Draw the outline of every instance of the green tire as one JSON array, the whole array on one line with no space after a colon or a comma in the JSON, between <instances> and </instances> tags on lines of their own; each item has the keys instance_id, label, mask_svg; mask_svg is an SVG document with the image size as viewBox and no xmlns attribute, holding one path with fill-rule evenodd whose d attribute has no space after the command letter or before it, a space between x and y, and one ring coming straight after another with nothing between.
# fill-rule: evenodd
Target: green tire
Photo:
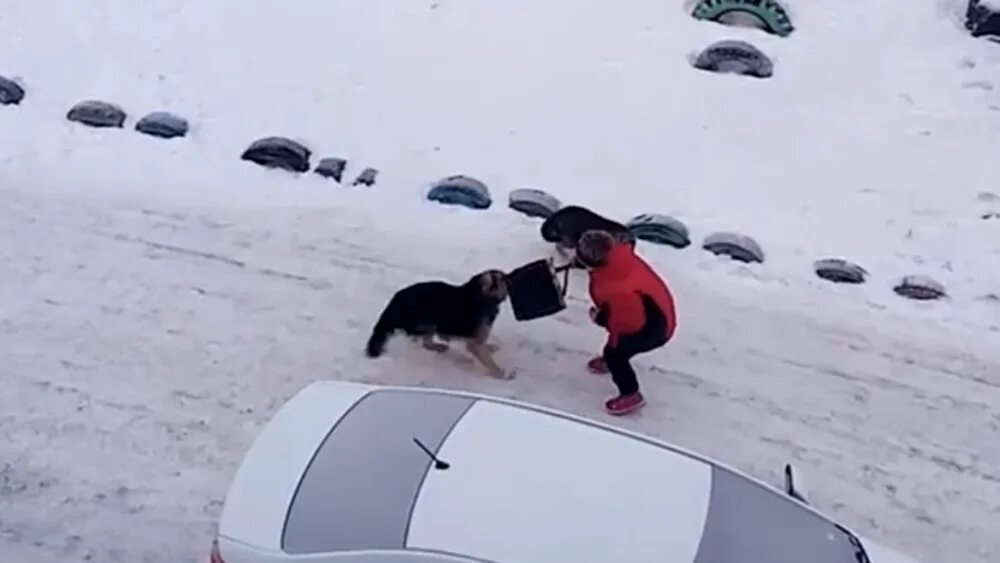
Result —
<instances>
[{"instance_id":1,"label":"green tire","mask_svg":"<svg viewBox=\"0 0 1000 563\"><path fill-rule=\"evenodd\" d=\"M696 6L692 14L694 18L703 20L718 21L720 17L728 13L741 12L753 15L761 21L769 32L782 37L787 36L794 31L794 27L786 10L775 0L701 0Z\"/></svg>"}]
</instances>

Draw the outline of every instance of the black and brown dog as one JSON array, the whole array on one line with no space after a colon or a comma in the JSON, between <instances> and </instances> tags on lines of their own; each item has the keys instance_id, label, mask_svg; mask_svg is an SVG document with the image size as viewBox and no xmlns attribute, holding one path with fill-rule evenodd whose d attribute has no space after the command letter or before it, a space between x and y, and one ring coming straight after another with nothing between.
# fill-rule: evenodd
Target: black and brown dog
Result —
<instances>
[{"instance_id":1,"label":"black and brown dog","mask_svg":"<svg viewBox=\"0 0 1000 563\"><path fill-rule=\"evenodd\" d=\"M448 350L447 340L464 340L466 348L483 366L491 376L506 379L507 375L492 357L496 347L487 342L501 305L508 297L507 278L504 272L497 270L487 270L474 276L465 283L458 286L442 281L419 282L404 288L395 293L382 312L367 343L366 354L373 358L381 355L389 338L399 330L412 338L420 338L424 348L441 353ZM436 336L441 342L435 341Z\"/></svg>"}]
</instances>

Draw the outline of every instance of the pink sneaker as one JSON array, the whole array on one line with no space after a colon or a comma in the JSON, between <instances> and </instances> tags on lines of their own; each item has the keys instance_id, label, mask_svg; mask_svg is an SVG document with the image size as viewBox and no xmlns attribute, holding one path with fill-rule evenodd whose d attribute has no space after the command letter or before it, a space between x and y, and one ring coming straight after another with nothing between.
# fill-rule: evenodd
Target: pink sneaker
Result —
<instances>
[{"instance_id":1,"label":"pink sneaker","mask_svg":"<svg viewBox=\"0 0 1000 563\"><path fill-rule=\"evenodd\" d=\"M599 374L607 374L609 371L605 361L604 361L603 357L597 356L588 361L587 365L587 369L592 373Z\"/></svg>"},{"instance_id":2,"label":"pink sneaker","mask_svg":"<svg viewBox=\"0 0 1000 563\"><path fill-rule=\"evenodd\" d=\"M609 400L605 403L605 407L608 413L616 416L628 414L636 411L645 405L644 397L641 393L637 392L632 394L618 396Z\"/></svg>"}]
</instances>

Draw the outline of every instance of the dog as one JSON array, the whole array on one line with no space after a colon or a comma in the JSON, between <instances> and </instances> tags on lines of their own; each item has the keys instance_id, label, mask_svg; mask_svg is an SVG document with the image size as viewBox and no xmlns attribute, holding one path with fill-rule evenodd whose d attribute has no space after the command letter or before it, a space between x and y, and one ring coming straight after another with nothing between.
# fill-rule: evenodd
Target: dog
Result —
<instances>
[{"instance_id":1,"label":"dog","mask_svg":"<svg viewBox=\"0 0 1000 563\"><path fill-rule=\"evenodd\" d=\"M566 258L571 258L571 267L581 267L573 257L579 240L582 234L589 230L600 230L608 232L618 240L627 242L634 247L636 242L634 237L625 225L602 216L582 206L567 206L561 208L543 222L540 229L542 238L547 242L554 243L559 254Z\"/></svg>"},{"instance_id":2,"label":"dog","mask_svg":"<svg viewBox=\"0 0 1000 563\"><path fill-rule=\"evenodd\" d=\"M400 331L411 337L420 339L425 349L440 353L448 351L448 340L463 340L468 351L487 371L490 376L506 379L507 375L492 357L497 347L487 342L501 306L508 297L507 277L503 271L487 270L477 274L462 285L458 286L442 281L425 281L408 286L395 293L382 312L372 331L366 347L367 357L374 358L382 355L389 337ZM435 341L436 337L444 342Z\"/></svg>"}]
</instances>

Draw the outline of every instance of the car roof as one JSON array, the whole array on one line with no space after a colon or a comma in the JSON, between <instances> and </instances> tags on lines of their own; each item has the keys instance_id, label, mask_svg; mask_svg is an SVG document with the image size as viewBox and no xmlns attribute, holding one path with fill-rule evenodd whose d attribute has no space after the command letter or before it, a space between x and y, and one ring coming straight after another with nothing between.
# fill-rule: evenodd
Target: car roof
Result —
<instances>
[{"instance_id":1,"label":"car roof","mask_svg":"<svg viewBox=\"0 0 1000 563\"><path fill-rule=\"evenodd\" d=\"M710 462L647 439L542 409L461 393L383 387L366 394L351 407L328 434L304 474L288 510L282 542L283 551L295 554L364 550L416 549L505 562L551 560L602 561L613 559L667 563L704 563L726 559L725 554L737 547L752 561L842 563L853 549L830 521L768 488ZM448 469L438 471L414 438L449 464Z\"/></svg>"}]
</instances>

